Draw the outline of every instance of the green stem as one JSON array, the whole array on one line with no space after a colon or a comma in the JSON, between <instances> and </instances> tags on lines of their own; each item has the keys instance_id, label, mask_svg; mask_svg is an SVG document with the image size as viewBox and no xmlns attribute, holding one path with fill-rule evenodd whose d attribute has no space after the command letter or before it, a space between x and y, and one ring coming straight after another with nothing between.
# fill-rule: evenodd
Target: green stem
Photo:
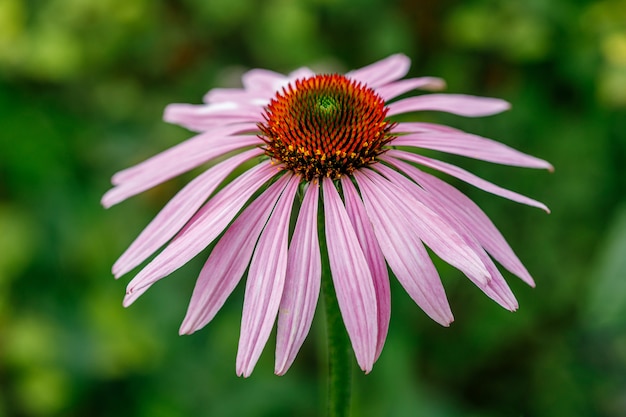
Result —
<instances>
[{"instance_id":1,"label":"green stem","mask_svg":"<svg viewBox=\"0 0 626 417\"><path fill-rule=\"evenodd\" d=\"M322 273L322 286L326 317L328 344L329 368L328 391L328 417L349 417L350 407L351 387L352 361L350 344L340 311L330 273L327 266Z\"/></svg>"}]
</instances>

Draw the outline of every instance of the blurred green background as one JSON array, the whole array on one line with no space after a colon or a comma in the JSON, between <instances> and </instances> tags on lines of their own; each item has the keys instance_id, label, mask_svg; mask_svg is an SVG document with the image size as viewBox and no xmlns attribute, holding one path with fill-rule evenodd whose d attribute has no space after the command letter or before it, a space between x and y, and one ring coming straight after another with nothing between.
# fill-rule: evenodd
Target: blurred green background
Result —
<instances>
[{"instance_id":1,"label":"blurred green background","mask_svg":"<svg viewBox=\"0 0 626 417\"><path fill-rule=\"evenodd\" d=\"M109 267L164 203L190 176L183 176L106 211L98 203L113 173L191 136L189 132L161 121L163 107L172 102L199 103L205 91L217 86L237 86L239 75L248 68L262 67L284 72L306 65L319 70L345 71L401 51L414 59L411 74L444 76L450 92L502 97L514 104L511 112L480 120L433 113L419 116L424 120L447 123L500 141L553 162L555 174L488 164L449 156L443 157L484 177L545 202L553 210L551 215L498 198L451 180L473 198L489 214L538 282L534 290L505 272L521 306L514 314L499 308L451 267L438 264L457 320L446 330L428 319L394 281L392 321L386 348L369 376L356 371L353 416L626 416L626 12L626 0L423 0L267 0L0 0L0 416L126 416L149 417L206 416L317 416L325 411L325 349L320 307L310 335L291 370L283 377L273 376L273 340L268 345L251 379L236 378L234 368L242 300L241 285L212 323L194 336L177 336L203 255L155 286L128 311L120 306L128 276L115 282Z\"/></svg>"}]
</instances>

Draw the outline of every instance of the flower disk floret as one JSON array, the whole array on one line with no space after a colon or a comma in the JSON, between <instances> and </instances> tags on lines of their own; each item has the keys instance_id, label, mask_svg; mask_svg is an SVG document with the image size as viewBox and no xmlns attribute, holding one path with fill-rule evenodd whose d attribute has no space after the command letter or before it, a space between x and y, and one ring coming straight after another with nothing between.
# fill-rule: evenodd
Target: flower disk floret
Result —
<instances>
[{"instance_id":1,"label":"flower disk floret","mask_svg":"<svg viewBox=\"0 0 626 417\"><path fill-rule=\"evenodd\" d=\"M387 110L383 99L371 89L358 82L341 75L318 75L296 81L285 88L271 100L264 114L265 122L258 125L262 133L260 137L266 144L265 153L289 170L301 176L304 181L310 181L314 178L324 178L338 179L343 175L349 175L356 169L376 162L378 157L384 150L383 146L393 138L389 133L394 124L386 120Z\"/></svg>"}]
</instances>

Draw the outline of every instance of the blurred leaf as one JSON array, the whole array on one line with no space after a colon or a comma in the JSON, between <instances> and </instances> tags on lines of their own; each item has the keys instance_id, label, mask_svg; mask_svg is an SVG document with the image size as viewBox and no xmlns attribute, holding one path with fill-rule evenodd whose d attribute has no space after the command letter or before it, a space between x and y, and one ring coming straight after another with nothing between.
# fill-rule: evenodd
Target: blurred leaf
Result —
<instances>
[{"instance_id":1,"label":"blurred leaf","mask_svg":"<svg viewBox=\"0 0 626 417\"><path fill-rule=\"evenodd\" d=\"M16 384L17 397L20 402L19 406L26 415L39 416L52 416L56 415L65 408L68 395L68 375L59 369L46 367L39 368L33 368L21 375Z\"/></svg>"},{"instance_id":2,"label":"blurred leaf","mask_svg":"<svg viewBox=\"0 0 626 417\"><path fill-rule=\"evenodd\" d=\"M7 290L5 286L11 282L32 259L34 252L36 242L38 238L34 221L27 212L18 208L14 205L0 204L0 291L3 292Z\"/></svg>"},{"instance_id":3,"label":"blurred leaf","mask_svg":"<svg viewBox=\"0 0 626 417\"><path fill-rule=\"evenodd\" d=\"M50 321L36 314L24 314L19 317L15 317L6 330L4 344L4 349L5 359L8 364L14 367L23 368L35 368L55 362L59 358L60 352L60 346L55 343L60 337L57 327Z\"/></svg>"},{"instance_id":4,"label":"blurred leaf","mask_svg":"<svg viewBox=\"0 0 626 417\"><path fill-rule=\"evenodd\" d=\"M532 4L525 2L498 2L488 2L468 3L455 9L448 19L446 27L449 38L456 44L475 50L496 51L508 58L515 61L533 61L542 59L546 57L551 46L552 31L545 16L534 10Z\"/></svg>"},{"instance_id":5,"label":"blurred leaf","mask_svg":"<svg viewBox=\"0 0 626 417\"><path fill-rule=\"evenodd\" d=\"M616 213L607 228L607 234L599 252L599 259L595 267L589 274L592 285L588 300L586 320L588 326L592 328L624 328L626 324L626 206L622 206Z\"/></svg>"}]
</instances>

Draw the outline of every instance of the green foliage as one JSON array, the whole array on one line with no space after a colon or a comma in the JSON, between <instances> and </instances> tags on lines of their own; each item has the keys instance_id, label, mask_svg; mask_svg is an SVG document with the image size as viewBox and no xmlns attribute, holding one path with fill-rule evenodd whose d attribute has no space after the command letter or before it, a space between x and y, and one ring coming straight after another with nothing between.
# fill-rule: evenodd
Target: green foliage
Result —
<instances>
[{"instance_id":1,"label":"green foliage","mask_svg":"<svg viewBox=\"0 0 626 417\"><path fill-rule=\"evenodd\" d=\"M262 67L284 72L306 65L325 72L351 70L398 51L413 58L412 75L444 76L451 92L503 97L514 104L511 112L491 118L469 120L435 113L423 117L493 138L554 163L554 175L443 156L490 180L548 203L551 216L456 183L490 215L535 278L538 287L532 290L505 273L520 302L520 310L513 314L499 308L452 268L438 264L457 321L447 330L428 320L395 282L392 286L393 316L386 347L370 375L355 374L354 416L626 416L626 326L625 227L626 181L626 4L624 0L435 1L335 0L214 0L0 0L0 416L312 416L324 413L324 328L318 320L291 370L283 377L274 377L272 340L250 379L236 378L234 368L243 292L240 287L206 330L181 338L177 334L203 256L156 285L128 311L120 306L128 276L114 282L109 270L112 263L164 203L191 176L175 179L105 212L98 204L112 174L192 135L160 120L163 107L171 102L198 102L210 87L239 85L238 77L247 68Z\"/></svg>"}]
</instances>

